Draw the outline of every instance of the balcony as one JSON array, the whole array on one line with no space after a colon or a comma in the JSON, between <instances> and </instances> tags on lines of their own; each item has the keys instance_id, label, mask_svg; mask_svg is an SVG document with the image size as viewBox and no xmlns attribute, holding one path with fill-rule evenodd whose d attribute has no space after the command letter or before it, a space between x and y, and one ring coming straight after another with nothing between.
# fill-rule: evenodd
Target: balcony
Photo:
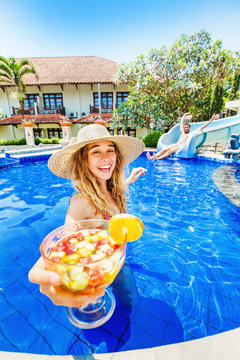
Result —
<instances>
[{"instance_id":1,"label":"balcony","mask_svg":"<svg viewBox=\"0 0 240 360\"><path fill-rule=\"evenodd\" d=\"M111 106L105 107L103 105L102 109L102 113L112 113L113 111L113 106L109 107ZM99 108L96 107L92 105L88 105L90 106L90 114L97 113L99 113Z\"/></svg>"},{"instance_id":2,"label":"balcony","mask_svg":"<svg viewBox=\"0 0 240 360\"><path fill-rule=\"evenodd\" d=\"M29 115L48 114L56 114L65 115L65 107L62 106L62 107L59 106L56 108L33 106L35 107L28 107L24 109L24 115ZM22 113L20 109L18 108L12 107L13 115L21 115Z\"/></svg>"}]
</instances>

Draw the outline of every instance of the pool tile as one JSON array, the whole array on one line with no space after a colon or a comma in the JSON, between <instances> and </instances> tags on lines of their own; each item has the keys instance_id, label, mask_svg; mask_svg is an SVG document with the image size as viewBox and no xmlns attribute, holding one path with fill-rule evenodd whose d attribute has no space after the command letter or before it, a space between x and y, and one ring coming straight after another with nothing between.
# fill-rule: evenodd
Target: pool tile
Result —
<instances>
[{"instance_id":1,"label":"pool tile","mask_svg":"<svg viewBox=\"0 0 240 360\"><path fill-rule=\"evenodd\" d=\"M16 281L13 283L4 290L4 296L9 304L15 308L17 309L22 307L26 302L27 301L31 299L32 295L29 291L28 291L17 281Z\"/></svg>"},{"instance_id":2,"label":"pool tile","mask_svg":"<svg viewBox=\"0 0 240 360\"><path fill-rule=\"evenodd\" d=\"M1 269L0 286L4 291L5 287L10 286L8 285L12 283L16 280L15 279L9 272L10 271L6 271L6 270L4 267L2 268ZM1 262L2 260L2 253L1 255Z\"/></svg>"},{"instance_id":3,"label":"pool tile","mask_svg":"<svg viewBox=\"0 0 240 360\"><path fill-rule=\"evenodd\" d=\"M2 322L2 331L6 340L7 338L9 342L13 344L19 349L21 349L21 352L27 352L29 345L31 344L38 334L34 330L27 320L23 315L16 312L15 313Z\"/></svg>"},{"instance_id":4,"label":"pool tile","mask_svg":"<svg viewBox=\"0 0 240 360\"><path fill-rule=\"evenodd\" d=\"M112 316L102 327L111 334L117 338L121 337L121 336L125 330L129 322L129 320L125 317L121 316L122 315L115 313L118 311L117 308ZM125 313L125 315L126 317L127 313Z\"/></svg>"},{"instance_id":5,"label":"pool tile","mask_svg":"<svg viewBox=\"0 0 240 360\"><path fill-rule=\"evenodd\" d=\"M89 347L92 347L96 353L107 352L115 352L119 343L119 338L115 336L110 332L106 330L105 326L102 326L99 328L87 330L83 330L83 335L84 335L83 339L89 344ZM120 349L119 347L118 350Z\"/></svg>"},{"instance_id":6,"label":"pool tile","mask_svg":"<svg viewBox=\"0 0 240 360\"><path fill-rule=\"evenodd\" d=\"M48 326L48 324L52 319L49 312L48 307L38 301L34 298L32 298L32 299L24 304L25 305L21 307L21 313L27 317L29 322L32 326L32 327L41 332L44 329Z\"/></svg>"},{"instance_id":7,"label":"pool tile","mask_svg":"<svg viewBox=\"0 0 240 360\"><path fill-rule=\"evenodd\" d=\"M29 353L37 354L54 355L58 355L52 348L49 343L46 342L41 336L37 336L31 344L29 345L28 350Z\"/></svg>"},{"instance_id":8,"label":"pool tile","mask_svg":"<svg viewBox=\"0 0 240 360\"><path fill-rule=\"evenodd\" d=\"M143 327L147 324L140 324L140 325L132 321L131 320L130 325L128 331L123 335L122 339L125 343L125 345L123 345L122 350L147 348L162 345L161 341L163 337L164 330L166 325L166 323L162 322L158 322L158 327L155 327L155 333L152 328L151 332L150 332ZM134 336L130 336L133 335L134 333Z\"/></svg>"}]
</instances>

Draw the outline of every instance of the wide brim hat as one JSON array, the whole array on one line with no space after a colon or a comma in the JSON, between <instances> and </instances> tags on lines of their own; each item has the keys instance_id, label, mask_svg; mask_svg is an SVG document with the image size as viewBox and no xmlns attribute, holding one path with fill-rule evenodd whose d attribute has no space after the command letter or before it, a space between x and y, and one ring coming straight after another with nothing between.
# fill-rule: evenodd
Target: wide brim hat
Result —
<instances>
[{"instance_id":1,"label":"wide brim hat","mask_svg":"<svg viewBox=\"0 0 240 360\"><path fill-rule=\"evenodd\" d=\"M72 161L75 154L78 150L82 148L86 145L95 142L102 141L106 140L115 143L121 152L123 156L123 166L126 166L137 158L143 151L145 147L144 143L140 140L135 138L124 135L114 135L113 137L103 125L95 124L91 124L93 125L88 125L80 129L76 138L74 138L74 143L71 143L55 153L49 158L48 162L48 166L51 171L56 175L63 178L70 179L72 178Z\"/></svg>"}]
</instances>

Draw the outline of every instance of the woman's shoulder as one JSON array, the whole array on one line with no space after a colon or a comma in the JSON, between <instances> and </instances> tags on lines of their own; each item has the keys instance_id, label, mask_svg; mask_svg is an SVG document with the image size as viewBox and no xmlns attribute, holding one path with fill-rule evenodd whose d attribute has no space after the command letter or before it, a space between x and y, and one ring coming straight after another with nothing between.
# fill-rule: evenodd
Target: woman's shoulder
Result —
<instances>
[{"instance_id":1,"label":"woman's shoulder","mask_svg":"<svg viewBox=\"0 0 240 360\"><path fill-rule=\"evenodd\" d=\"M69 205L72 207L77 206L81 206L88 205L88 201L80 194L78 193L76 193L72 195L69 201Z\"/></svg>"},{"instance_id":2,"label":"woman's shoulder","mask_svg":"<svg viewBox=\"0 0 240 360\"><path fill-rule=\"evenodd\" d=\"M69 203L69 207L66 215L75 221L84 219L89 218L93 218L94 216L94 212L92 207L89 203L88 200L78 193L72 196Z\"/></svg>"}]
</instances>

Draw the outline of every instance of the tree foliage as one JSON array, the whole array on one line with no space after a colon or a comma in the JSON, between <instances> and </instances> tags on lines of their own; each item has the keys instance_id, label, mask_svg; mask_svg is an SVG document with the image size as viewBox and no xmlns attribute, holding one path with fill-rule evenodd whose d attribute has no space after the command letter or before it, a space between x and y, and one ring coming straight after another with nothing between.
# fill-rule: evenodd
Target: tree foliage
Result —
<instances>
[{"instance_id":1,"label":"tree foliage","mask_svg":"<svg viewBox=\"0 0 240 360\"><path fill-rule=\"evenodd\" d=\"M124 128L129 127L146 127L150 129L150 123L154 129L162 129L167 125L173 124L177 118L185 112L191 112L193 116L193 121L204 120L208 117L211 108L215 103L213 99L214 88L219 90L231 76L236 73L240 67L240 58L239 54L222 49L222 41L213 42L209 33L203 30L190 36L182 35L170 48L152 49L147 56L139 56L136 61L126 64L121 64L118 69L115 79L116 83L128 84L130 91L127 101L123 102L113 115L113 126L115 126L120 122Z\"/></svg>"},{"instance_id":2,"label":"tree foliage","mask_svg":"<svg viewBox=\"0 0 240 360\"><path fill-rule=\"evenodd\" d=\"M235 100L237 99L240 87L240 71L235 73L231 80L232 85L229 93L228 100Z\"/></svg>"}]
</instances>

